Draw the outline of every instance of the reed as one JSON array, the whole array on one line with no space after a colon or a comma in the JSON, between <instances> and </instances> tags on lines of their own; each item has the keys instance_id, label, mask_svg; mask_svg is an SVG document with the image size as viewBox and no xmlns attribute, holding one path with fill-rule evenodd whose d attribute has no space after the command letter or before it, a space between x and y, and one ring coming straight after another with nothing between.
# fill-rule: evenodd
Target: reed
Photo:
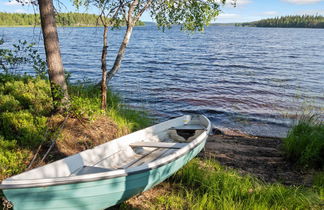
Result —
<instances>
[{"instance_id":1,"label":"reed","mask_svg":"<svg viewBox=\"0 0 324 210\"><path fill-rule=\"evenodd\" d=\"M284 140L283 148L288 158L296 163L301 166L307 168L323 168L324 158L324 122L320 118L319 114L310 113L312 114L303 114L298 117L296 124L292 127L287 136Z\"/></svg>"}]
</instances>

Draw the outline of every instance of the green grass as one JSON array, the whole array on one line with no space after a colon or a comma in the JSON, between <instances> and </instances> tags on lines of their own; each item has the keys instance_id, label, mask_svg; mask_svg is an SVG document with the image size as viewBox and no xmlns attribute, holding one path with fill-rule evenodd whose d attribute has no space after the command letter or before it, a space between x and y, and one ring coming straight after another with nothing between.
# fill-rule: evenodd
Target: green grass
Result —
<instances>
[{"instance_id":1,"label":"green grass","mask_svg":"<svg viewBox=\"0 0 324 210\"><path fill-rule=\"evenodd\" d=\"M301 166L307 168L323 168L324 164L324 122L320 120L316 114L311 114L309 115L305 114L300 116L298 120L296 125L289 131L288 136L284 140L283 148L286 153L287 157Z\"/></svg>"},{"instance_id":2,"label":"green grass","mask_svg":"<svg viewBox=\"0 0 324 210\"><path fill-rule=\"evenodd\" d=\"M314 188L291 187L278 184L266 184L255 178L248 175L242 176L234 170L227 169L223 167L215 161L207 160L194 159L176 174L167 181L171 183L172 189L168 189L169 194L159 196L149 205L151 209L229 209L316 209L320 209L320 198L318 190Z\"/></svg>"},{"instance_id":3,"label":"green grass","mask_svg":"<svg viewBox=\"0 0 324 210\"><path fill-rule=\"evenodd\" d=\"M313 182L313 187L318 194L320 195L320 199L322 200L324 206L324 171L320 171L322 172L318 172L314 175Z\"/></svg>"},{"instance_id":4,"label":"green grass","mask_svg":"<svg viewBox=\"0 0 324 210\"><path fill-rule=\"evenodd\" d=\"M100 91L98 87L94 85L75 85L70 87L69 91L72 99L72 111L78 115L80 114L84 116L94 116L97 114L105 114L112 119L117 126L119 130L119 134L122 135L144 128L152 124L153 120L149 116L147 111L143 110L136 109L124 104L121 97L117 94L109 90L107 94L107 109L105 113L100 109Z\"/></svg>"}]
</instances>

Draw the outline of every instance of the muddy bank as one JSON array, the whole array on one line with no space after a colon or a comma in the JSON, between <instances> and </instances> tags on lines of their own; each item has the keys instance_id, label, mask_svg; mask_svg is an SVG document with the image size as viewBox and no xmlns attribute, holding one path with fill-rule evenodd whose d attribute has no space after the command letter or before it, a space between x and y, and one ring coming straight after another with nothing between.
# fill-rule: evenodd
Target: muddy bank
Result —
<instances>
[{"instance_id":1,"label":"muddy bank","mask_svg":"<svg viewBox=\"0 0 324 210\"><path fill-rule=\"evenodd\" d=\"M312 180L312 176L310 172L304 172L297 169L286 159L281 149L282 139L278 138L264 137L250 136L243 133L233 131L225 130L222 134L210 136L207 141L204 151L199 155L204 158L212 158L218 160L221 164L238 170L243 174L249 173L266 182L272 183L277 182L288 185L311 185Z\"/></svg>"}]
</instances>

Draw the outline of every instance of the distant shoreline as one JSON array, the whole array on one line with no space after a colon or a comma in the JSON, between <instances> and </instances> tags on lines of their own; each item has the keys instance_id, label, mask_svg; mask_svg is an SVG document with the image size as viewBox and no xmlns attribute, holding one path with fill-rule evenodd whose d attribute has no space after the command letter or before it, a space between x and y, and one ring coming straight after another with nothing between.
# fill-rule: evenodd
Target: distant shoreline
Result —
<instances>
[{"instance_id":1,"label":"distant shoreline","mask_svg":"<svg viewBox=\"0 0 324 210\"><path fill-rule=\"evenodd\" d=\"M38 25L7 25L9 26L5 25L0 25L0 28L24 28L24 27L29 28L36 27L34 28L39 28L42 26ZM68 27L73 28L80 28L85 27L83 28L98 27L104 27L101 25L81 25L83 26L79 25L57 25L58 28ZM137 27L141 27L146 25L136 25L138 26L134 26ZM120 27L124 27L126 26L122 26ZM108 26L111 27L113 26Z\"/></svg>"}]
</instances>

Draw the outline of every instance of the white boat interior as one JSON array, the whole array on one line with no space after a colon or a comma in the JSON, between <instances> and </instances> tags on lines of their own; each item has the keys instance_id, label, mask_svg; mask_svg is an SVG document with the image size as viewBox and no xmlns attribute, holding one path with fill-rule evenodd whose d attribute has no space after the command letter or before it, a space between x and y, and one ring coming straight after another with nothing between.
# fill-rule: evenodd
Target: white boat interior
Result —
<instances>
[{"instance_id":1,"label":"white boat interior","mask_svg":"<svg viewBox=\"0 0 324 210\"><path fill-rule=\"evenodd\" d=\"M205 140L211 128L209 120L205 117L201 115L186 115L147 128L130 134L108 142L93 148L46 165L17 175L4 180L1 184L12 184L18 181L22 181L21 184L26 181L48 179L72 179L75 177L92 177L100 175L127 173L131 171L138 170L149 167L153 167L178 157L196 146Z\"/></svg>"}]
</instances>

